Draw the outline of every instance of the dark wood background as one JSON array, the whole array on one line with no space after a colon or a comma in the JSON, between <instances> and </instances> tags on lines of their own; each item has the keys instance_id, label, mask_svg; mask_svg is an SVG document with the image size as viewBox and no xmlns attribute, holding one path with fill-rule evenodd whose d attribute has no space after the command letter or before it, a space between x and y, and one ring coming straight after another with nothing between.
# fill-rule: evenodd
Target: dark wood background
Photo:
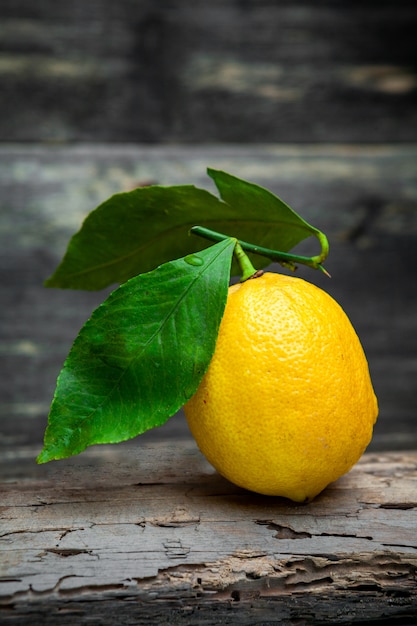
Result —
<instances>
[{"instance_id":1,"label":"dark wood background","mask_svg":"<svg viewBox=\"0 0 417 626\"><path fill-rule=\"evenodd\" d=\"M151 181L163 184L192 183L206 186L205 166L218 167L267 186L328 234L332 246L328 266L333 276L331 281L300 269L300 274L332 292L347 310L365 346L382 411L372 446L375 450L417 448L416 398L417 358L416 274L417 242L417 76L416 60L417 4L413 1L377 2L232 0L228 1L78 0L59 2L49 0L2 0L0 7L0 360L0 444L6 452L27 445L40 446L57 374L79 327L105 295L44 290L41 281L53 271L69 238L89 211L112 193ZM181 413L160 430L146 437L174 437L188 433Z\"/></svg>"},{"instance_id":2,"label":"dark wood background","mask_svg":"<svg viewBox=\"0 0 417 626\"><path fill-rule=\"evenodd\" d=\"M2 0L0 8L0 137L3 141L102 142L380 142L417 141L417 88L415 35L417 28L417 10L414 0L364 0L347 3L340 0L211 0L118 0L73 0L67 3L50 0Z\"/></svg>"}]
</instances>

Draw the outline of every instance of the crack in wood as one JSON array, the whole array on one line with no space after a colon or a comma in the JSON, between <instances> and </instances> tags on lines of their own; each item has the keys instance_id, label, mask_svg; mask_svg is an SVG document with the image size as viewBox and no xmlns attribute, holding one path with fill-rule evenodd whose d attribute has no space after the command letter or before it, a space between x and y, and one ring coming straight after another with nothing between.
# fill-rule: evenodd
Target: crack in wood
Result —
<instances>
[{"instance_id":1,"label":"crack in wood","mask_svg":"<svg viewBox=\"0 0 417 626\"><path fill-rule=\"evenodd\" d=\"M402 510L410 510L416 508L417 508L417 502L385 502L387 503L383 503L379 504L377 508L383 509Z\"/></svg>"},{"instance_id":2,"label":"crack in wood","mask_svg":"<svg viewBox=\"0 0 417 626\"><path fill-rule=\"evenodd\" d=\"M350 538L365 539L373 542L373 537L368 535L364 535L349 533L325 532L319 532L317 533L313 532L299 531L288 525L282 525L272 521L273 520L255 520L255 523L259 525L265 525L270 530L276 532L273 538L280 539L293 539L291 540L308 539L314 537L333 537Z\"/></svg>"},{"instance_id":3,"label":"crack in wood","mask_svg":"<svg viewBox=\"0 0 417 626\"><path fill-rule=\"evenodd\" d=\"M397 543L382 543L381 545L387 548L394 549L402 548L407 550L412 549L417 551L417 543L413 547L413 545Z\"/></svg>"},{"instance_id":4,"label":"crack in wood","mask_svg":"<svg viewBox=\"0 0 417 626\"><path fill-rule=\"evenodd\" d=\"M200 523L199 519L181 520L169 519L163 520L165 519L159 519L157 520L151 520L147 521L153 526L164 528L179 528L196 525Z\"/></svg>"},{"instance_id":5,"label":"crack in wood","mask_svg":"<svg viewBox=\"0 0 417 626\"><path fill-rule=\"evenodd\" d=\"M310 536L315 537L334 537L347 538L364 539L369 541L373 541L373 537L369 535L353 534L346 533L326 532L323 532L319 533L314 533Z\"/></svg>"},{"instance_id":6,"label":"crack in wood","mask_svg":"<svg viewBox=\"0 0 417 626\"><path fill-rule=\"evenodd\" d=\"M47 528L42 529L23 529L8 531L0 535L0 541L4 539L11 539L15 535L28 534L32 534L37 535L46 532L58 532L62 534L58 539L62 539L66 534L74 532L86 530L84 527L76 528L65 528L59 527Z\"/></svg>"},{"instance_id":7,"label":"crack in wood","mask_svg":"<svg viewBox=\"0 0 417 626\"><path fill-rule=\"evenodd\" d=\"M78 528L73 528L67 529L63 532L61 534L59 537L58 541L60 542L61 541L66 537L72 533L82 531L86 530L85 529L84 527L80 527ZM58 548L58 543L57 546Z\"/></svg>"},{"instance_id":8,"label":"crack in wood","mask_svg":"<svg viewBox=\"0 0 417 626\"><path fill-rule=\"evenodd\" d=\"M281 525L276 523L271 520L255 520L255 524L266 526L270 530L271 530L277 533L273 536L278 539L294 539L311 538L312 535L308 532L302 531L298 531L294 530L291 526L287 525Z\"/></svg>"},{"instance_id":9,"label":"crack in wood","mask_svg":"<svg viewBox=\"0 0 417 626\"><path fill-rule=\"evenodd\" d=\"M100 557L96 554L93 555L93 553L91 550L70 548L66 549L62 548L47 548L45 552L54 554L58 556L66 558L68 557L77 556L81 554L87 554L90 556L94 556L98 559Z\"/></svg>"}]
</instances>

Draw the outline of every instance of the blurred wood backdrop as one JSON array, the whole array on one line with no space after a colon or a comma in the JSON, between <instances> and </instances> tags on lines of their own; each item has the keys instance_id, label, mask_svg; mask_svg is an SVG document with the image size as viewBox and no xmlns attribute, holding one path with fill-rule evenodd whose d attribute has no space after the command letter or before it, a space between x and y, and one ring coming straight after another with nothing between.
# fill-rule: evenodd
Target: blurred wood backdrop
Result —
<instances>
[{"instance_id":1,"label":"blurred wood backdrop","mask_svg":"<svg viewBox=\"0 0 417 626\"><path fill-rule=\"evenodd\" d=\"M61 2L50 0L2 0L0 8L0 73L1 79L0 136L3 141L172 142L384 142L413 141L417 140L416 73L416 50L417 10L414 0L365 0L348 3L338 0L211 0L158 0L100 0Z\"/></svg>"},{"instance_id":2,"label":"blurred wood backdrop","mask_svg":"<svg viewBox=\"0 0 417 626\"><path fill-rule=\"evenodd\" d=\"M205 166L219 167L270 188L330 236L331 250L328 267L333 276L331 281L300 269L300 275L317 282L337 297L350 315L366 349L382 411L372 446L375 450L417 447L416 403L417 353L416 277L417 245L417 77L416 58L417 4L412 0L344 2L340 1L202 0L101 0L58 2L50 0L2 0L0 7L0 314L1 318L0 445L8 450L28 445L39 448L57 375L77 331L104 295L46 291L41 281L52 272L69 238L89 211L112 193L150 182L207 184ZM187 433L181 414L151 436L169 437Z\"/></svg>"}]
</instances>

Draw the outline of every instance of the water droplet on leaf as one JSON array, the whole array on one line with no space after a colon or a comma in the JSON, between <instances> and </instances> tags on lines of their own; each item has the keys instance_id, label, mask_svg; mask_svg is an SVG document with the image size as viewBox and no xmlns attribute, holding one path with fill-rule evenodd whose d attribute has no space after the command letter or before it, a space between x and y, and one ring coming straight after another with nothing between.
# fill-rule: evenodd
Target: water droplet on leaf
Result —
<instances>
[{"instance_id":1,"label":"water droplet on leaf","mask_svg":"<svg viewBox=\"0 0 417 626\"><path fill-rule=\"evenodd\" d=\"M185 262L189 264L190 265L196 266L200 266L204 264L204 262L203 258L199 257L200 256L193 254L191 254L184 257Z\"/></svg>"}]
</instances>

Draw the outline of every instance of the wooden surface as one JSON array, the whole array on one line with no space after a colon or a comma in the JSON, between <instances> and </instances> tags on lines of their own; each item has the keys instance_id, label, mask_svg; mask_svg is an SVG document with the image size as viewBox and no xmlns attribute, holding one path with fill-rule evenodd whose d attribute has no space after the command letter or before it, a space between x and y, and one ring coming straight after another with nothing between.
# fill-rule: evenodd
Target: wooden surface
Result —
<instances>
[{"instance_id":1,"label":"wooden surface","mask_svg":"<svg viewBox=\"0 0 417 626\"><path fill-rule=\"evenodd\" d=\"M416 576L417 324L417 128L415 43L417 4L409 0L345 3L331 1L201 0L94 1L5 0L0 3L0 423L0 624L9 624L233 624L417 624ZM207 166L223 169L271 189L329 236L331 249L328 266L332 280L301 267L297 274L328 290L346 309L364 345L381 410L369 452L357 467L307 507L241 492L215 474L196 451L181 413L132 444L94 448L75 459L37 468L36 464L56 377L80 327L106 294L44 290L41 282L54 270L70 238L88 212L113 193L149 183L210 185L204 171Z\"/></svg>"},{"instance_id":2,"label":"wooden surface","mask_svg":"<svg viewBox=\"0 0 417 626\"><path fill-rule=\"evenodd\" d=\"M259 496L235 487L214 472L190 440L179 442L95 447L79 458L37 467L33 464L34 449L23 449L13 460L3 452L0 462L4 478L1 485L1 535L0 624L64 624L84 623L105 624L353 624L378 619L378 624L411 624L417 615L417 453L366 454L352 471L324 491L311 505L300 505L278 498Z\"/></svg>"},{"instance_id":3,"label":"wooden surface","mask_svg":"<svg viewBox=\"0 0 417 626\"><path fill-rule=\"evenodd\" d=\"M0 80L3 92L0 101L0 141L100 142L408 142L417 140L417 86L415 36L417 25L417 4L412 0L363 0L353 3L330 0L253 0L192 0L117 0L54 2L43 0L2 0L0 7Z\"/></svg>"}]
</instances>

